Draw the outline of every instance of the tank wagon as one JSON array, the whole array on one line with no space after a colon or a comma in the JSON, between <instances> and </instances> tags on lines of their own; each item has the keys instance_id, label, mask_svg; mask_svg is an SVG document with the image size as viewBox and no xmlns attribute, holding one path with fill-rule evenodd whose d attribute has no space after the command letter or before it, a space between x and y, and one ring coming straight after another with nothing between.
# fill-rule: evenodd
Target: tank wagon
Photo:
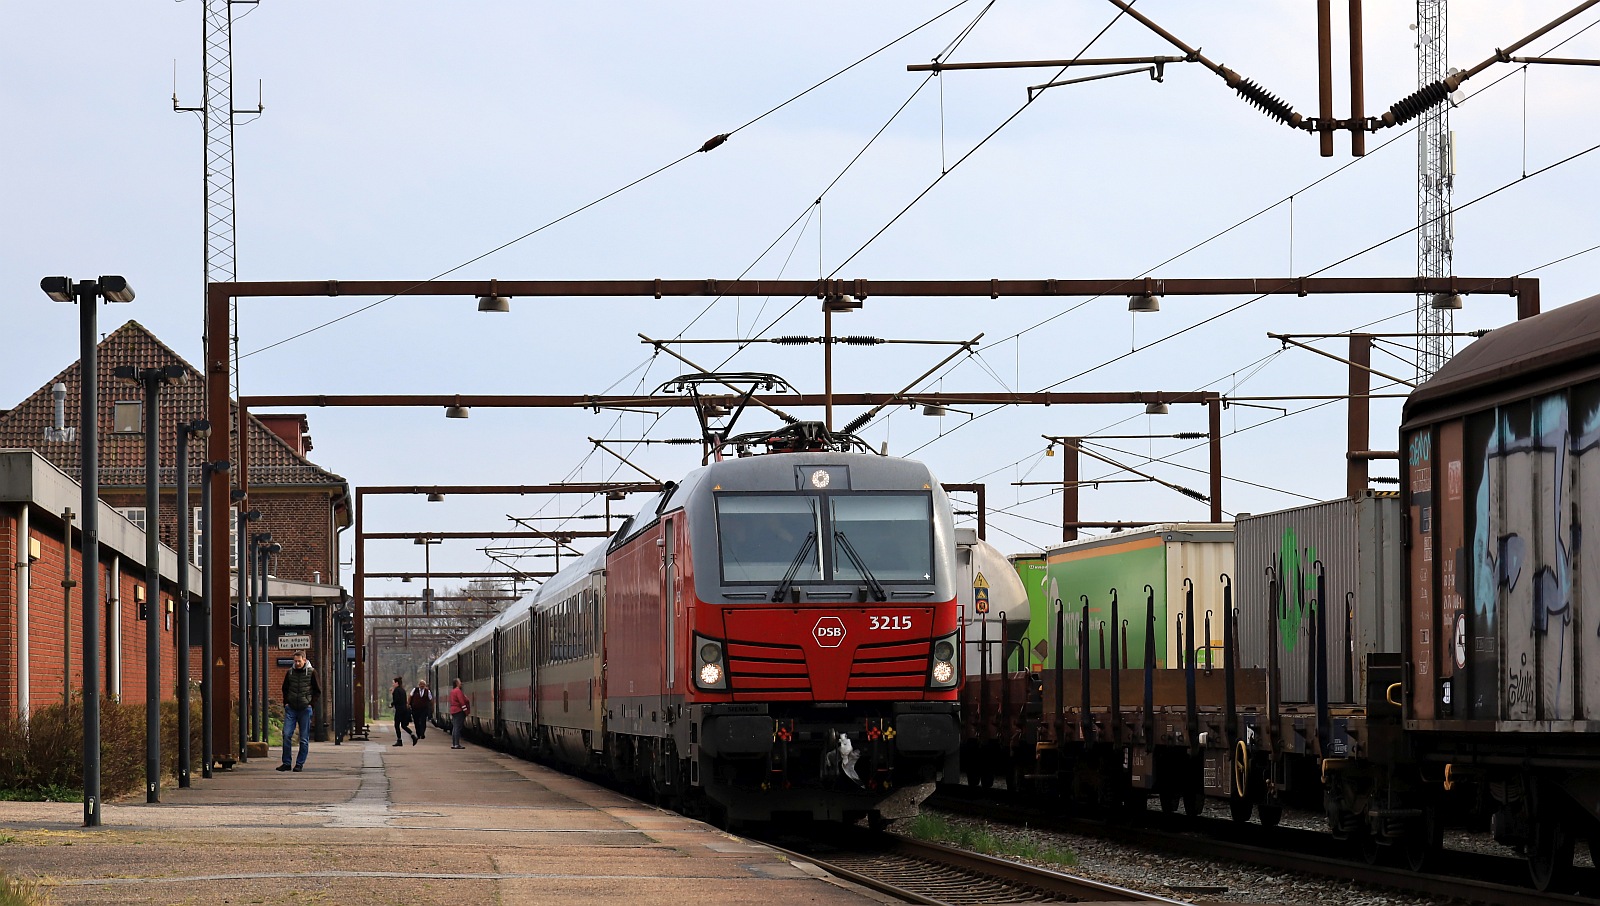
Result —
<instances>
[{"instance_id":1,"label":"tank wagon","mask_svg":"<svg viewBox=\"0 0 1600 906\"><path fill-rule=\"evenodd\" d=\"M732 822L796 817L881 822L914 814L943 771L954 773L959 745L958 694L962 679L955 531L947 495L922 463L854 452L774 452L714 462L671 484L624 524L605 547L590 552L439 657L432 668L443 689L458 676L472 701L469 731L519 753L649 789L664 804Z\"/></svg>"}]
</instances>

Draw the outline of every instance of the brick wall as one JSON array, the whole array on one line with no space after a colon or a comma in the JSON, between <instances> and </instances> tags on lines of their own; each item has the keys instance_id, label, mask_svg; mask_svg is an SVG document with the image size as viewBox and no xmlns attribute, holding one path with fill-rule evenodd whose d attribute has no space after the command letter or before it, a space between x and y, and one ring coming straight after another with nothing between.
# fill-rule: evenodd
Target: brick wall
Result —
<instances>
[{"instance_id":1,"label":"brick wall","mask_svg":"<svg viewBox=\"0 0 1600 906\"><path fill-rule=\"evenodd\" d=\"M63 590L62 583L69 566L60 522L36 510L31 516L30 536L40 542L40 558L32 564L29 587L30 701L34 708L62 700L64 695L80 693L83 681L83 559L76 547L69 552L73 588ZM122 572L113 605L110 562L113 555L104 548L99 574L101 605L96 611L100 626L99 656L102 677L111 677L113 624L121 630L121 698L141 702L146 694L146 624L135 617L134 588L145 584L143 566L122 557ZM4 569L0 584L0 671L0 701L13 714L21 706L16 683L18 665L15 569ZM173 591L169 584L162 589L158 610L161 698L176 698L176 631L164 608ZM7 516L0 524L0 564L14 564L23 545L16 544L17 519ZM109 695L119 690L101 687Z\"/></svg>"},{"instance_id":2,"label":"brick wall","mask_svg":"<svg viewBox=\"0 0 1600 906\"><path fill-rule=\"evenodd\" d=\"M304 490L252 490L251 505L262 512L262 518L251 524L250 534L267 533L284 549L273 564L273 575L286 580L334 584L337 576L337 556L332 496L326 489L308 488ZM177 514L173 506L177 494L169 492L162 495L159 527L161 542L176 550ZM121 508L146 506L143 491L119 490L105 491L101 496L110 506ZM200 502L197 491L186 513L192 514ZM196 527L190 525L190 553L192 557Z\"/></svg>"}]
</instances>

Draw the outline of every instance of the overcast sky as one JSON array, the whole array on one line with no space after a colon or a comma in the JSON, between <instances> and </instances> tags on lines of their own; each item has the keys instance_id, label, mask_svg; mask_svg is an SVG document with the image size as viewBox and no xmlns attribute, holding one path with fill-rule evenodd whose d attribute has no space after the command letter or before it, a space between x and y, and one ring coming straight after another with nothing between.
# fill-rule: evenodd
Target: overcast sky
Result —
<instances>
[{"instance_id":1,"label":"overcast sky","mask_svg":"<svg viewBox=\"0 0 1600 906\"><path fill-rule=\"evenodd\" d=\"M685 4L266 0L233 8L235 107L252 110L235 132L239 280L490 278L1043 278L1401 276L1416 272L1416 137L1400 128L1370 135L1366 159L1319 157L1315 137L1271 122L1198 64L1047 90L1029 105L1027 87L1057 77L1054 69L912 73L910 63L1176 54L1173 47L1101 0L967 2L845 2ZM40 276L125 274L139 293L134 304L101 308L102 331L134 318L199 365L203 285L202 126L171 107L201 103L203 1L0 2L0 297L4 302L0 408L13 405L77 357L77 312L41 296ZM815 299L514 301L511 314L481 314L464 298L401 298L276 346L373 299L253 300L240 307L243 393L625 393L651 391L685 368L641 345L637 336L704 339L822 333ZM868 299L863 310L834 319L837 333L952 342L984 333L980 349L922 384L943 391L1211 389L1239 396L1343 393L1345 367L1305 351L1282 352L1266 332L1412 331L1412 297L1241 298L1167 298L1160 314L1130 315L1123 297L1087 301ZM1467 83L1454 110L1457 206L1502 189L1456 214L1455 274L1518 275L1600 244L1600 152L1541 170L1600 144L1600 69L1498 64ZM314 460L358 485L521 484L637 477L586 439L691 436L693 416L479 409L463 422L430 410L311 410ZM1042 483L1061 477L1042 436L1204 431L1204 409L1190 405L1156 418L1135 407L976 410L935 419L898 407L862 432L871 444L926 461L943 481L987 484L992 541L1009 553L1059 542L1060 496ZM1233 406L1224 415L1224 510L1262 512L1343 495L1344 405L1298 413ZM1142 1L1138 10L1311 116L1316 113L1314 3ZM496 530L515 517L599 512L594 501L456 497L439 506L408 498L374 501L368 531ZM1574 0L1451 2L1450 65L1466 69L1568 9ZM1367 113L1378 113L1417 87L1411 3L1366 3ZM948 353L944 346L839 347L833 384L839 392L897 391ZM1153 484L1109 484L1083 492L1084 520L1203 520L1207 507ZM1174 483L1205 490L1205 448L1169 440L1106 440L1119 459ZM779 373L804 393L823 390L821 349L754 344L725 367ZM1595 294L1597 252L1538 270L1546 309ZM1600 12L1588 11L1520 53L1600 58ZM673 479L699 464L694 447L650 445L629 456L654 475ZM1473 297L1456 317L1457 330L1500 326L1515 316L1507 297ZM434 569L486 569L482 542L450 542L433 552ZM374 541L367 560L374 570L421 569L414 546ZM731 139L546 229L538 229L683 157L714 135L735 130ZM1375 405L1373 446L1394 449L1399 402ZM683 353L713 367L737 348L693 344ZM1377 368L1410 377L1410 364L1379 354ZM1341 23L1334 71L1347 71ZM1086 464L1085 477L1129 477ZM1335 109L1349 110L1341 74Z\"/></svg>"}]
</instances>

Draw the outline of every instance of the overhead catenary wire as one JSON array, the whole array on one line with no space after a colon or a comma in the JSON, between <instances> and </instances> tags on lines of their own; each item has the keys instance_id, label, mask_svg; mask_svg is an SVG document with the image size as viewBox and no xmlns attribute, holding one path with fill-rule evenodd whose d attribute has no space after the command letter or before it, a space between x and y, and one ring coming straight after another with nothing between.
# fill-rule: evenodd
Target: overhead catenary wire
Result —
<instances>
[{"instance_id":1,"label":"overhead catenary wire","mask_svg":"<svg viewBox=\"0 0 1600 906\"><path fill-rule=\"evenodd\" d=\"M728 131L706 140L700 147L562 215L482 253L445 270L426 280L418 280L415 287L440 279L523 241L661 174L698 154L711 151L723 144L731 137L854 69L974 0L961 0L924 22L812 85ZM278 347L377 307L407 293L401 292L380 299L293 335L240 355L240 360Z\"/></svg>"}]
</instances>

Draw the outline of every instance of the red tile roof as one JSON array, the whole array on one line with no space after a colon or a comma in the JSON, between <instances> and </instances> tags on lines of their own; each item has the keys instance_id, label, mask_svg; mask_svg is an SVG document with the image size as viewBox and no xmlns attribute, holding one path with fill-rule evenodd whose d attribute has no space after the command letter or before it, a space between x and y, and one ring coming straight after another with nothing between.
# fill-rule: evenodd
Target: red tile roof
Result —
<instances>
[{"instance_id":1,"label":"red tile roof","mask_svg":"<svg viewBox=\"0 0 1600 906\"><path fill-rule=\"evenodd\" d=\"M114 368L128 364L140 369L176 364L184 367L185 379L161 387L158 420L160 484L176 485L176 427L205 417L204 381L200 372L136 321L129 321L108 335L98 346L101 488L144 487L144 446L141 435L112 434L114 405L118 401L143 400L143 390L139 383L114 377ZM65 427L77 428L81 417L79 362L74 362L10 411L0 412L0 448L34 449L76 480L80 478L80 444L76 436L70 441L47 440L46 429L54 425L54 384L66 384ZM347 480L306 460L252 415L248 421L250 483L253 488L329 486L349 495ZM198 487L201 461L205 458L203 443L195 441L190 450L190 486ZM229 444L238 463L236 434Z\"/></svg>"}]
</instances>

